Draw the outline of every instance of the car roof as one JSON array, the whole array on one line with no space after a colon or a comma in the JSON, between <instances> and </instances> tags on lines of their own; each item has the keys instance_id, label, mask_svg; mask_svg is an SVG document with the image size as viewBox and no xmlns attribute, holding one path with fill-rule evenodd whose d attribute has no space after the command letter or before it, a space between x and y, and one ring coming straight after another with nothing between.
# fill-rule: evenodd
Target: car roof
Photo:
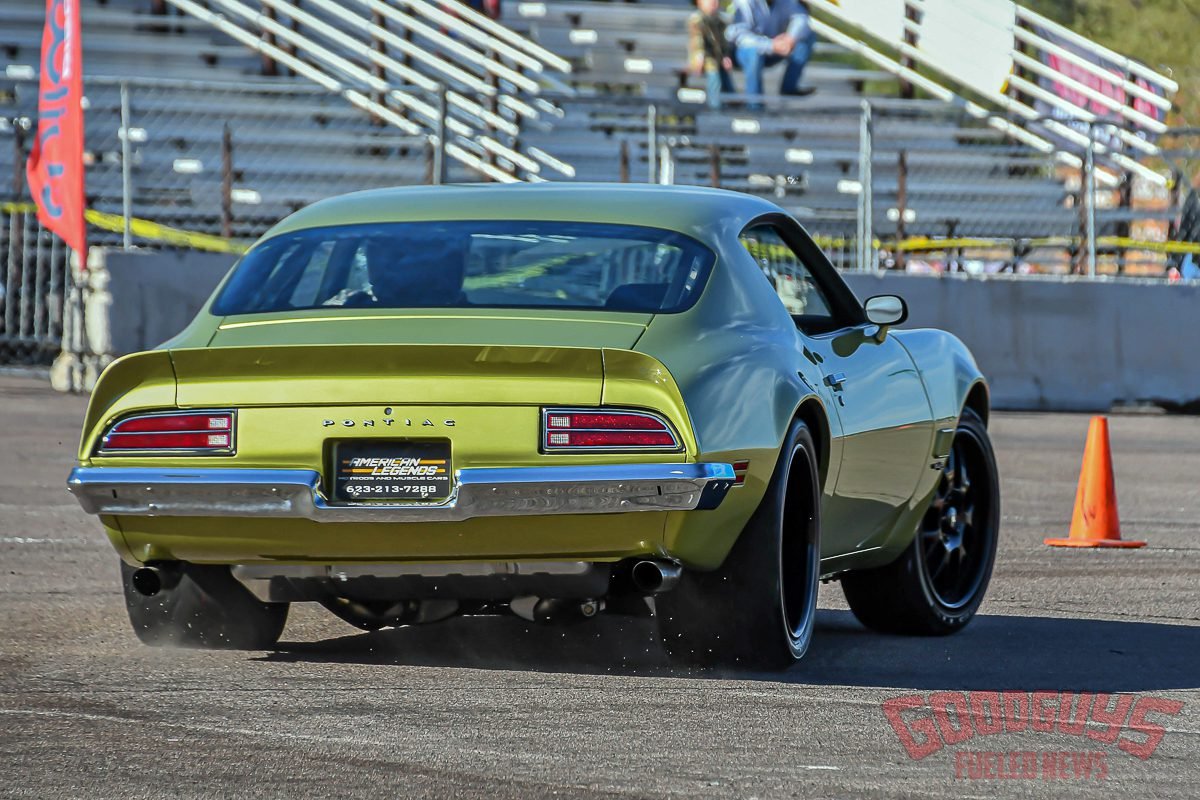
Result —
<instances>
[{"instance_id":1,"label":"car roof","mask_svg":"<svg viewBox=\"0 0 1200 800\"><path fill-rule=\"evenodd\" d=\"M523 220L589 222L638 225L662 228L702 238L717 222L745 221L765 213L780 212L778 207L764 199L740 193L701 187L645 184L544 182L504 184L455 184L435 186L412 186L367 190L321 200L289 216L268 231L264 239L285 232L325 226L381 222L480 220Z\"/></svg>"}]
</instances>

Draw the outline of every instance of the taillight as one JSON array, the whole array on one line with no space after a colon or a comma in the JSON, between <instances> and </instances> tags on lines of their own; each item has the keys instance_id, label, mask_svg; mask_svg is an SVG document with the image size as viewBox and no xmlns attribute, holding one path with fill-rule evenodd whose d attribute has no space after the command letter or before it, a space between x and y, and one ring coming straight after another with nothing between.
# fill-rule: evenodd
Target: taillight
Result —
<instances>
[{"instance_id":1,"label":"taillight","mask_svg":"<svg viewBox=\"0 0 1200 800\"><path fill-rule=\"evenodd\" d=\"M235 413L231 411L189 411L157 413L135 416L123 420L112 426L103 438L98 453L103 454L130 453L148 454L161 453L231 454L234 450Z\"/></svg>"},{"instance_id":2,"label":"taillight","mask_svg":"<svg viewBox=\"0 0 1200 800\"><path fill-rule=\"evenodd\" d=\"M668 423L660 416L648 412L617 410L543 409L542 448L544 452L600 450L678 450L680 446L678 439Z\"/></svg>"}]
</instances>

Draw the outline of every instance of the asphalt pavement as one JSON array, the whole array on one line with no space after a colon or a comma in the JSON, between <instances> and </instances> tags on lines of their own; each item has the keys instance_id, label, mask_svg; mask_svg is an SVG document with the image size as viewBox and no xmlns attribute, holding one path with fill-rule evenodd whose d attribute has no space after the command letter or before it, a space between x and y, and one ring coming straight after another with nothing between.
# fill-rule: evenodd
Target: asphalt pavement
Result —
<instances>
[{"instance_id":1,"label":"asphalt pavement","mask_svg":"<svg viewBox=\"0 0 1200 800\"><path fill-rule=\"evenodd\" d=\"M991 427L1002 473L1003 521L997 567L980 617L959 636L919 640L871 634L853 621L836 583L823 587L815 644L802 664L782 674L672 673L648 622L611 617L569 627L530 626L512 618L460 619L439 625L364 634L317 608L296 605L277 651L248 653L150 649L139 644L127 625L115 557L95 520L84 514L64 489L86 400L57 394L33 377L0 376L0 795L37 798L252 797L539 798L634 797L1196 797L1200 747L1200 419L1149 414L1113 415L1110 422L1124 534L1150 543L1141 550L1083 551L1046 548L1041 540L1067 534L1088 420L1085 414L995 414ZM1012 708L1004 725L991 709Z\"/></svg>"}]
</instances>

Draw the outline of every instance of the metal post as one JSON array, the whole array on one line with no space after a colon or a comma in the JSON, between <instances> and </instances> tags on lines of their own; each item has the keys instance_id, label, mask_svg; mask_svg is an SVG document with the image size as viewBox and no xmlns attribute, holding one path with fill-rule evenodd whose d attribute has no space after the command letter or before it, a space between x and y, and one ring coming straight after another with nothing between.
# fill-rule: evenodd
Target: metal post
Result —
<instances>
[{"instance_id":1,"label":"metal post","mask_svg":"<svg viewBox=\"0 0 1200 800\"><path fill-rule=\"evenodd\" d=\"M233 149L231 131L228 123L224 123L223 129L221 153L222 157L221 210L222 235L227 239L232 238L233 230L232 195L234 169L233 164Z\"/></svg>"},{"instance_id":2,"label":"metal post","mask_svg":"<svg viewBox=\"0 0 1200 800\"><path fill-rule=\"evenodd\" d=\"M278 67L274 59L264 53L261 57L261 74L268 76L277 76L279 72ZM261 37L264 44L271 46L276 46L276 38L274 34L264 28L261 33ZM262 10L263 15L271 21L275 21L277 17L275 9L269 6Z\"/></svg>"},{"instance_id":3,"label":"metal post","mask_svg":"<svg viewBox=\"0 0 1200 800\"><path fill-rule=\"evenodd\" d=\"M1087 273L1089 277L1095 277L1097 265L1096 238L1096 221L1095 214L1096 196L1095 173L1095 122L1089 123L1088 145L1086 154L1084 195L1085 209L1085 232L1087 243Z\"/></svg>"},{"instance_id":4,"label":"metal post","mask_svg":"<svg viewBox=\"0 0 1200 800\"><path fill-rule=\"evenodd\" d=\"M671 142L664 139L661 144L659 155L660 170L659 183L663 185L670 185L674 184L675 165L671 146Z\"/></svg>"},{"instance_id":5,"label":"metal post","mask_svg":"<svg viewBox=\"0 0 1200 800\"><path fill-rule=\"evenodd\" d=\"M907 193L908 169L907 152L901 149L898 153L897 176L898 185L897 194L897 209L898 215L896 233L897 244L894 253L894 262L896 269L903 271L906 269L906 255L903 249L903 244L906 238Z\"/></svg>"},{"instance_id":6,"label":"metal post","mask_svg":"<svg viewBox=\"0 0 1200 800\"><path fill-rule=\"evenodd\" d=\"M721 184L721 165L720 150L717 144L711 144L709 148L710 174L710 182L712 187L716 188L720 188Z\"/></svg>"},{"instance_id":7,"label":"metal post","mask_svg":"<svg viewBox=\"0 0 1200 800\"><path fill-rule=\"evenodd\" d=\"M1182 206L1184 201L1184 187L1189 186L1188 180L1180 169L1176 168L1171 170L1168 198L1168 208L1172 217L1168 220L1167 241L1176 241L1180 230Z\"/></svg>"},{"instance_id":8,"label":"metal post","mask_svg":"<svg viewBox=\"0 0 1200 800\"><path fill-rule=\"evenodd\" d=\"M443 83L438 86L437 101L437 108L438 114L435 134L436 138L434 153L433 184L438 185L444 184L446 179L445 149L446 145L446 124L447 110L446 87Z\"/></svg>"},{"instance_id":9,"label":"metal post","mask_svg":"<svg viewBox=\"0 0 1200 800\"><path fill-rule=\"evenodd\" d=\"M10 120L13 131L13 164L12 187L14 201L19 201L23 199L24 191L25 162L24 145L25 129L20 118L14 118Z\"/></svg>"},{"instance_id":10,"label":"metal post","mask_svg":"<svg viewBox=\"0 0 1200 800\"><path fill-rule=\"evenodd\" d=\"M23 200L25 195L25 129L20 119L14 119L12 126L13 133L12 142L12 200ZM12 270L18 253L22 252L25 244L20 221L25 215L24 211L13 210L8 217L8 269ZM7 285L12 285L12 275L0 275L0 279ZM12 326L5 321L5 331L12 331ZM11 303L5 303L5 308L11 307ZM33 136L37 136L36 129Z\"/></svg>"},{"instance_id":11,"label":"metal post","mask_svg":"<svg viewBox=\"0 0 1200 800\"><path fill-rule=\"evenodd\" d=\"M963 271L962 260L961 256L962 254L961 248L949 247L945 250L946 256L946 272L958 272ZM947 232L946 239L953 240L957 238L957 229L959 222L957 219L946 219Z\"/></svg>"},{"instance_id":12,"label":"metal post","mask_svg":"<svg viewBox=\"0 0 1200 800\"><path fill-rule=\"evenodd\" d=\"M1128 212L1132 207L1133 174L1126 170L1122 175L1119 191L1119 207ZM1116 234L1123 239L1128 239L1131 234L1131 224L1129 220L1123 217L1117 225ZM1124 274L1127 266L1127 249L1121 245L1118 249L1117 274Z\"/></svg>"},{"instance_id":13,"label":"metal post","mask_svg":"<svg viewBox=\"0 0 1200 800\"><path fill-rule=\"evenodd\" d=\"M860 186L858 209L858 260L857 269L865 271L873 268L873 219L872 196L872 172L873 130L871 104L864 99L861 103L859 180Z\"/></svg>"},{"instance_id":14,"label":"metal post","mask_svg":"<svg viewBox=\"0 0 1200 800\"><path fill-rule=\"evenodd\" d=\"M619 181L627 184L630 180L630 158L628 140L623 139L620 143L619 158Z\"/></svg>"},{"instance_id":15,"label":"metal post","mask_svg":"<svg viewBox=\"0 0 1200 800\"><path fill-rule=\"evenodd\" d=\"M132 246L131 222L132 218L131 144L131 120L129 90L127 82L122 82L120 86L121 144L123 238L123 246L124 250L130 250Z\"/></svg>"},{"instance_id":16,"label":"metal post","mask_svg":"<svg viewBox=\"0 0 1200 800\"><path fill-rule=\"evenodd\" d=\"M899 86L901 99L913 99L915 95L915 86L906 80L901 80ZM904 38L905 42L915 48L919 46L917 35L909 27L905 25ZM919 16L917 11L906 2L904 2L905 18L915 23L919 23ZM916 69L917 65L910 56L902 56L901 65L908 69Z\"/></svg>"},{"instance_id":17,"label":"metal post","mask_svg":"<svg viewBox=\"0 0 1200 800\"><path fill-rule=\"evenodd\" d=\"M372 35L372 50L386 57L388 53L387 43L381 37ZM371 16L372 24L379 28L386 30L387 26L387 19L377 10L373 10ZM372 70L374 77L381 80L387 80L387 74L382 64L374 63ZM375 92L375 99L378 104L386 107L387 96L384 91ZM386 123L383 119L376 117L371 117L374 123L381 126ZM401 116L407 116L406 106L400 110Z\"/></svg>"},{"instance_id":18,"label":"metal post","mask_svg":"<svg viewBox=\"0 0 1200 800\"><path fill-rule=\"evenodd\" d=\"M500 109L499 103L499 99L502 93L502 89L499 76L493 73L488 80L489 84L494 90L492 94L487 100L489 110L494 114L498 114ZM488 159L489 163L493 166L498 166L498 160L496 154L489 152ZM494 51L489 49L487 52L487 57L489 61L497 61ZM494 127L488 124L488 132L494 136L496 132ZM516 171L518 168L515 164L512 170ZM495 180L489 176L488 180Z\"/></svg>"},{"instance_id":19,"label":"metal post","mask_svg":"<svg viewBox=\"0 0 1200 800\"><path fill-rule=\"evenodd\" d=\"M647 124L648 128L647 137L648 183L656 183L658 175L657 158L657 107L652 104L647 107Z\"/></svg>"}]
</instances>

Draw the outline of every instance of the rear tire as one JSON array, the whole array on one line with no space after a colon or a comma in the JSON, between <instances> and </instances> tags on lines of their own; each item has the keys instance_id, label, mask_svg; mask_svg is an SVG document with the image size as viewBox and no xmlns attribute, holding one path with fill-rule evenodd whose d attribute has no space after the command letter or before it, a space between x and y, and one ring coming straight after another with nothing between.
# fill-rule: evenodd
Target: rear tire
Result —
<instances>
[{"instance_id":1,"label":"rear tire","mask_svg":"<svg viewBox=\"0 0 1200 800\"><path fill-rule=\"evenodd\" d=\"M664 646L673 663L690 666L717 666L772 670L786 668L802 658L811 643L819 582L820 486L814 441L807 427L797 420L790 429L773 476L760 505L738 539L722 567L712 572L683 571L678 587L655 598L657 622Z\"/></svg>"},{"instance_id":2,"label":"rear tire","mask_svg":"<svg viewBox=\"0 0 1200 800\"><path fill-rule=\"evenodd\" d=\"M882 632L915 635L946 635L962 629L972 620L985 595L995 560L1000 516L998 473L988 431L979 416L964 409L939 487L911 545L893 563L874 569L850 572L841 578L844 594L853 613L865 626Z\"/></svg>"},{"instance_id":3,"label":"rear tire","mask_svg":"<svg viewBox=\"0 0 1200 800\"><path fill-rule=\"evenodd\" d=\"M278 640L286 622L289 604L263 604L232 576L227 566L181 564L177 583L148 597L136 592L131 581L136 568L122 562L121 569L126 605L133 631L144 644L156 647L172 646L211 649L258 650L271 648Z\"/></svg>"}]
</instances>

